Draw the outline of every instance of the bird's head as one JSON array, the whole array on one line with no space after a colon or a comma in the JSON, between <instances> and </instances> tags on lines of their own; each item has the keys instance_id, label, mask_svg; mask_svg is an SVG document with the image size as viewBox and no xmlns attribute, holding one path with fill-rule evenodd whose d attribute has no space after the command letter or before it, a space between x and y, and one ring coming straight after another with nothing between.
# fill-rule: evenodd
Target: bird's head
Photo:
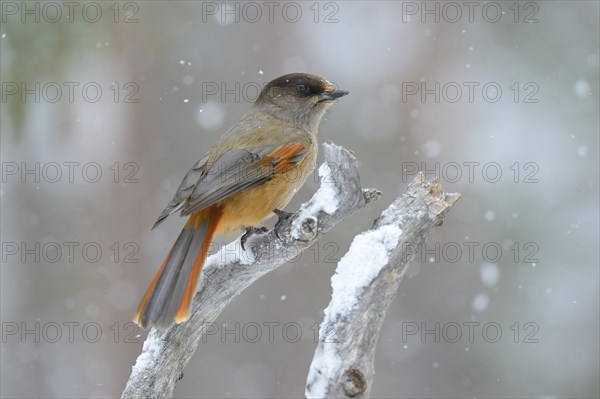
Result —
<instances>
[{"instance_id":1,"label":"bird's head","mask_svg":"<svg viewBox=\"0 0 600 399\"><path fill-rule=\"evenodd\" d=\"M328 81L318 76L304 73L292 73L275 79L268 83L262 90L254 105L277 118L295 123L311 131L316 131L321 120L328 108L335 103L337 99L348 94L347 91L337 89Z\"/></svg>"}]
</instances>

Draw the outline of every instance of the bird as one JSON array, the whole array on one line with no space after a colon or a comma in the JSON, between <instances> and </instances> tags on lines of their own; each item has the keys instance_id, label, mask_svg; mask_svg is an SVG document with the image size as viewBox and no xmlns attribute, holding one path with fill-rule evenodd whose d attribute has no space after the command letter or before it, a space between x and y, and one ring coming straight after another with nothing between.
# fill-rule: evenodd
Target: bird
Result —
<instances>
[{"instance_id":1,"label":"bird","mask_svg":"<svg viewBox=\"0 0 600 399\"><path fill-rule=\"evenodd\" d=\"M187 221L142 298L133 321L143 328L166 329L189 319L193 300L204 261L213 238L217 234L231 234L246 231L241 240L243 246L248 236L256 232L262 221L276 213L280 218L287 213L282 211L315 168L318 150L318 133L320 123L329 108L340 98L347 95L348 91L338 89L330 82L318 76L306 73L291 73L274 79L265 85L250 109L239 121L222 135L208 152L197 161L185 175L174 196L154 224L153 229L174 213L179 212Z\"/></svg>"}]
</instances>

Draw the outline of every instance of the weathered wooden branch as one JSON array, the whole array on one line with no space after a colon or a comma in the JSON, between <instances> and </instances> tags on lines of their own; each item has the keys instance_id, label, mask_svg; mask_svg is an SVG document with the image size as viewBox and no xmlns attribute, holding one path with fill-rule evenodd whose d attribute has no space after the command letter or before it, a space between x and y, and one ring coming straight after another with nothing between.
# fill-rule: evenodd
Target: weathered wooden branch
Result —
<instances>
[{"instance_id":1,"label":"weathered wooden branch","mask_svg":"<svg viewBox=\"0 0 600 399\"><path fill-rule=\"evenodd\" d=\"M372 386L374 371L374 357L377 340L387 311L396 293L409 264L434 228L442 224L444 216L460 197L458 193L444 194L439 180L427 181L421 172L408 186L408 190L383 212L375 222L373 229L356 236L348 251L340 261L335 274L332 278L332 299L325 312L325 317L319 332L320 338L309 372L305 395L310 398L359 398L368 397Z\"/></svg>"},{"instance_id":2,"label":"weathered wooden branch","mask_svg":"<svg viewBox=\"0 0 600 399\"><path fill-rule=\"evenodd\" d=\"M280 223L275 231L252 237L246 245L247 251L242 251L239 239L224 247L216 254L207 259L199 286L199 290L194 299L192 314L188 321L163 331L152 329L143 345L142 353L138 357L121 398L162 398L171 397L177 380L182 376L184 368L194 353L205 331L232 299L260 277L287 262L286 254L292 253L297 254L315 243L329 230L346 217L361 209L368 203L379 198L382 193L373 189L361 189L358 171L358 162L351 152L332 143L324 143L325 162L319 170L321 185L316 194L293 215Z\"/></svg>"}]
</instances>

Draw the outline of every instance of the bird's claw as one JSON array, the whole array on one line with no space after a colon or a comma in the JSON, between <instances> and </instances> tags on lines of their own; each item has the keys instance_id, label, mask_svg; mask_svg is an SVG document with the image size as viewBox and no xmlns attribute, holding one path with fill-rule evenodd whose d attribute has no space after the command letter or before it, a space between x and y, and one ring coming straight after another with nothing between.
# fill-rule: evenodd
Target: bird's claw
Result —
<instances>
[{"instance_id":1,"label":"bird's claw","mask_svg":"<svg viewBox=\"0 0 600 399\"><path fill-rule=\"evenodd\" d=\"M245 232L240 239L242 249L246 252L245 244L248 238L256 234L263 234L269 231L266 227L259 227L261 228L253 227L247 227Z\"/></svg>"},{"instance_id":2,"label":"bird's claw","mask_svg":"<svg viewBox=\"0 0 600 399\"><path fill-rule=\"evenodd\" d=\"M279 230L282 222L287 220L294 214L277 209L276 208L273 212L278 216L278 220L275 225L274 227L274 231L277 238L281 240L281 238L279 234Z\"/></svg>"}]
</instances>

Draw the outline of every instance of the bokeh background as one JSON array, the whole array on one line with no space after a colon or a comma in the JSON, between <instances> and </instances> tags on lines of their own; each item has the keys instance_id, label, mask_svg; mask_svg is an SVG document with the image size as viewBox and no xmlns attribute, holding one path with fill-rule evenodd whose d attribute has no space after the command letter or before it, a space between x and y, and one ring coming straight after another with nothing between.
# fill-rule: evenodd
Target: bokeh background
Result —
<instances>
[{"instance_id":1,"label":"bokeh background","mask_svg":"<svg viewBox=\"0 0 600 399\"><path fill-rule=\"evenodd\" d=\"M464 194L412 265L389 312L377 348L373 397L598 397L598 269L599 5L591 1L474 2L472 13L464 3L375 1L271 3L273 7L259 3L174 1L77 3L72 13L64 2L2 2L1 36L1 128L2 184L1 193L1 396L6 397L119 397L147 333L128 324L144 291L184 223L175 216L153 231L149 230L190 166L249 108L260 86L285 73L301 71L319 74L352 93L332 109L321 126L320 140L331 140L355 151L361 162L362 184L383 190L383 198L336 227L320 244L248 288L218 318L218 332L202 342L175 391L176 397L301 397L316 344L314 333L331 296L330 279L354 235L370 227L382 210L401 193L419 168L441 176L445 190ZM318 183L311 178L287 208L293 211L317 189ZM301 329L298 340L293 328L282 332L288 322ZM256 334L252 322L262 326L261 337L253 343ZM269 342L269 322L274 324L273 342ZM469 340L469 322L477 323ZM420 333L437 328L440 335ZM416 324L418 333L406 335ZM456 340L456 324L463 330Z\"/></svg>"}]
</instances>

